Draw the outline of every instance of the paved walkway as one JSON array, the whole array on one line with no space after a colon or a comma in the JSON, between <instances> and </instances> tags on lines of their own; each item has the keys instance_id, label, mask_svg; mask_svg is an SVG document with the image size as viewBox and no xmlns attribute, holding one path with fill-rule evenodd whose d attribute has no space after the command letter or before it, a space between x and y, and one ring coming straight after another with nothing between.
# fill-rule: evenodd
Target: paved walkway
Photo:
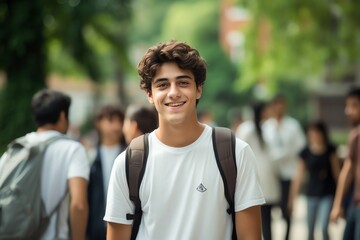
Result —
<instances>
[{"instance_id":1,"label":"paved walkway","mask_svg":"<svg viewBox=\"0 0 360 240\"><path fill-rule=\"evenodd\" d=\"M292 227L290 231L290 240L307 240L306 212L306 201L305 197L301 195L296 201L292 223ZM273 235L273 240L280 240L284 239L285 231L285 224L284 220L282 220L281 216L281 212L279 208L277 208L272 212L272 216L274 220L274 223L272 227ZM331 223L330 222L329 229L330 240L341 240L345 224L345 221L340 219L337 224ZM322 240L319 230L316 233L316 240Z\"/></svg>"}]
</instances>

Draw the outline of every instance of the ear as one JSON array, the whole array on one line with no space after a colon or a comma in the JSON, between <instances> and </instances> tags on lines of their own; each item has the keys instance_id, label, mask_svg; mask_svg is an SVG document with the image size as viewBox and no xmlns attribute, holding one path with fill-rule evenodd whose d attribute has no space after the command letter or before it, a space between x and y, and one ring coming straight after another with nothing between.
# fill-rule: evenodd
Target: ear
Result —
<instances>
[{"instance_id":1,"label":"ear","mask_svg":"<svg viewBox=\"0 0 360 240\"><path fill-rule=\"evenodd\" d=\"M199 85L197 88L197 95L196 99L200 99L202 94L203 85Z\"/></svg>"},{"instance_id":2,"label":"ear","mask_svg":"<svg viewBox=\"0 0 360 240\"><path fill-rule=\"evenodd\" d=\"M148 101L152 104L154 104L153 97L152 99L152 94L150 90L146 90L146 93Z\"/></svg>"},{"instance_id":3,"label":"ear","mask_svg":"<svg viewBox=\"0 0 360 240\"><path fill-rule=\"evenodd\" d=\"M61 120L62 121L66 121L67 119L64 111L61 111L59 116L59 120L58 118L59 122Z\"/></svg>"}]
</instances>

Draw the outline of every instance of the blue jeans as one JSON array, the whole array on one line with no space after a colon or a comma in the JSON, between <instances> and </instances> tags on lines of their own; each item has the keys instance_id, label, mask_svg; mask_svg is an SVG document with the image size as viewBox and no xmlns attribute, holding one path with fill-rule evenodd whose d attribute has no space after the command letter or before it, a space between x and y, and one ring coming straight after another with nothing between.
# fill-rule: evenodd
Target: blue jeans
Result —
<instances>
[{"instance_id":1,"label":"blue jeans","mask_svg":"<svg viewBox=\"0 0 360 240\"><path fill-rule=\"evenodd\" d=\"M351 205L348 211L347 210L346 224L343 237L344 240L356 240L360 239L360 207Z\"/></svg>"},{"instance_id":2,"label":"blue jeans","mask_svg":"<svg viewBox=\"0 0 360 240\"><path fill-rule=\"evenodd\" d=\"M323 197L307 197L307 215L308 235L308 239L310 240L314 240L315 226L316 223L320 226L322 234L322 239L324 240L328 240L329 238L328 229L329 221L329 217L333 202L333 196L325 196Z\"/></svg>"}]
</instances>

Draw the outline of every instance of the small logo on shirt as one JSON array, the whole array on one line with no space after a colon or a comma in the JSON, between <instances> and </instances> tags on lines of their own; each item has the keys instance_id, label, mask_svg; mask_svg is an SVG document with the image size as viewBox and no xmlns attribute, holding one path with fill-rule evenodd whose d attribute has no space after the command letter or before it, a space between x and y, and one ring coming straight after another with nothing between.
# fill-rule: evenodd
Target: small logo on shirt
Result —
<instances>
[{"instance_id":1,"label":"small logo on shirt","mask_svg":"<svg viewBox=\"0 0 360 240\"><path fill-rule=\"evenodd\" d=\"M195 189L200 192L205 192L207 190L203 184L202 183Z\"/></svg>"}]
</instances>

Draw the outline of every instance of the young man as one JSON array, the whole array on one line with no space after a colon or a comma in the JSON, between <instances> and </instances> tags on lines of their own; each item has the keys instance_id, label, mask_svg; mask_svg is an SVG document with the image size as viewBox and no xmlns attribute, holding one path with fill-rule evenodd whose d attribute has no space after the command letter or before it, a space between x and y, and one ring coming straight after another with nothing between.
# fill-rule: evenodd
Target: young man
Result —
<instances>
[{"instance_id":1,"label":"young man","mask_svg":"<svg viewBox=\"0 0 360 240\"><path fill-rule=\"evenodd\" d=\"M197 121L196 105L201 96L203 86L206 76L206 63L199 55L197 50L184 43L173 41L153 46L148 50L138 65L138 70L141 80L140 87L145 90L149 102L154 105L158 113L159 127L149 135L149 150L146 167L139 194L141 201L143 214L137 239L231 239L232 233L232 218L227 212L228 205L224 193L224 185L215 158L212 142L212 128ZM264 199L257 177L254 155L248 144L236 138L236 152L237 180L235 196L236 230L239 239L261 239L261 228L260 205L264 203ZM106 212L104 219L108 222L108 234L107 239L130 239L132 221L126 219L126 214L134 212L134 204L130 202L125 170L125 152L116 159L111 175Z\"/></svg>"},{"instance_id":2,"label":"young man","mask_svg":"<svg viewBox=\"0 0 360 240\"><path fill-rule=\"evenodd\" d=\"M124 113L122 109L118 106L113 104L107 104L100 107L95 114L94 119L94 123L99 136L99 140L96 151L96 154L92 160L89 182L88 192L89 208L89 218L87 228L87 239L90 240L106 239L106 223L102 220L105 212L106 197L111 170L115 159L125 148L125 141L123 133Z\"/></svg>"},{"instance_id":3,"label":"young man","mask_svg":"<svg viewBox=\"0 0 360 240\"><path fill-rule=\"evenodd\" d=\"M88 214L87 193L87 189L89 170L89 164L85 150L81 144L77 142L64 137L50 144L46 150L43 161L41 177L41 195L44 202L47 214L49 214L59 206L56 212L52 215L49 225L42 237L43 240L54 239L71 239L84 240ZM68 115L71 102L70 97L60 92L49 90L42 90L35 94L32 100L32 111L35 122L37 126L37 131L29 133L25 136L28 141L35 144L45 141L50 138L66 134L69 126L69 122ZM70 200L66 197L69 194Z\"/></svg>"},{"instance_id":4,"label":"young man","mask_svg":"<svg viewBox=\"0 0 360 240\"><path fill-rule=\"evenodd\" d=\"M157 115L155 110L141 105L134 105L129 105L126 111L124 120L123 131L126 142L128 144L136 137L146 133L149 133L156 129L158 125L157 120Z\"/></svg>"},{"instance_id":5,"label":"young man","mask_svg":"<svg viewBox=\"0 0 360 240\"><path fill-rule=\"evenodd\" d=\"M342 202L347 191L349 190L351 183L354 183L353 196L352 202L346 218L346 227L344 233L344 239L360 239L360 88L354 88L347 93L345 113L353 127L349 135L348 148L348 154L344 161L342 169L339 178L333 206L330 216L331 221L335 221L344 214L342 207Z\"/></svg>"},{"instance_id":6,"label":"young man","mask_svg":"<svg viewBox=\"0 0 360 240\"><path fill-rule=\"evenodd\" d=\"M288 200L291 181L295 175L296 168L298 161L298 153L305 147L306 141L305 135L299 122L286 114L286 101L285 97L281 95L277 95L273 99L270 107L272 111L273 116L264 122L263 128L264 132L264 138L269 145L270 152L279 174L281 195L280 198L280 206L282 215L286 222L286 231L284 239L288 240L289 238L291 226L291 217L288 210Z\"/></svg>"}]
</instances>

